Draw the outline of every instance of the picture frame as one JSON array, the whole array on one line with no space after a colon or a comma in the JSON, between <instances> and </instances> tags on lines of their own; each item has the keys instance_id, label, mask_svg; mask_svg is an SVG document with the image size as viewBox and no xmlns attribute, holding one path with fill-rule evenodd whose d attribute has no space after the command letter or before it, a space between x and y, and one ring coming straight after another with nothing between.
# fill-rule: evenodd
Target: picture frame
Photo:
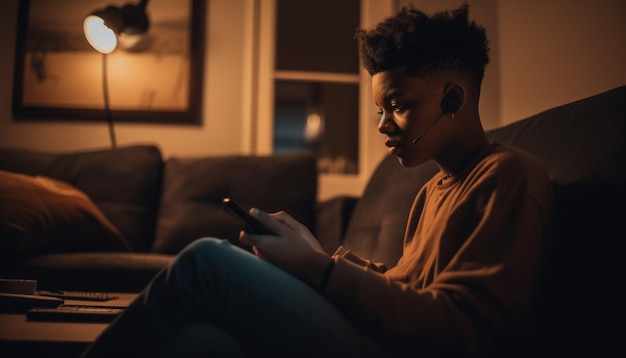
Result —
<instances>
[{"instance_id":1,"label":"picture frame","mask_svg":"<svg viewBox=\"0 0 626 358\"><path fill-rule=\"evenodd\" d=\"M150 24L146 35L131 48L118 47L112 54L104 55L91 48L83 33L83 19L94 10L103 9L109 5L138 4L140 0L129 0L121 4L111 0L19 0L19 10L13 88L12 109L14 120L46 120L101 121L111 116L115 122L135 122L200 125L203 82L206 0L149 0L145 6Z\"/></svg>"}]
</instances>

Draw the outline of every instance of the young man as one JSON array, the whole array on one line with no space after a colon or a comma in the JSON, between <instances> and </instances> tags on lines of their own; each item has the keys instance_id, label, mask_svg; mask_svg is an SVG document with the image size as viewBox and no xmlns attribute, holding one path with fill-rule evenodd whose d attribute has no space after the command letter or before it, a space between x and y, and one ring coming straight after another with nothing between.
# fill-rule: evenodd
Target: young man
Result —
<instances>
[{"instance_id":1,"label":"young man","mask_svg":"<svg viewBox=\"0 0 626 358\"><path fill-rule=\"evenodd\" d=\"M372 76L372 87L380 118L378 127L385 144L404 166L417 166L433 158L441 170L419 191L408 219L403 256L389 271L341 248L331 257L325 253L308 229L283 212L268 214L252 208L251 213L277 235L241 234L241 241L254 247L255 255L215 238L200 239L181 252L174 262L160 274L86 352L84 357L146 356L151 353L166 356L333 357L474 356L514 356L531 324L537 290L545 260L551 225L552 189L543 167L531 156L498 143L490 143L483 130L478 113L481 82L489 57L485 30L469 20L467 5L453 11L438 13L430 17L409 6L371 30L358 30L357 37L362 63Z\"/></svg>"}]
</instances>

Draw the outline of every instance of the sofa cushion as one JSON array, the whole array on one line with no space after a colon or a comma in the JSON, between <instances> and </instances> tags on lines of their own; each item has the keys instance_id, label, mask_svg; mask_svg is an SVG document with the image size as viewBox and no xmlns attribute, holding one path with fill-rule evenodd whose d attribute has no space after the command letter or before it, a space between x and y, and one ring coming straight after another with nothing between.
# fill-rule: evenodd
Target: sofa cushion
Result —
<instances>
[{"instance_id":1,"label":"sofa cushion","mask_svg":"<svg viewBox=\"0 0 626 358\"><path fill-rule=\"evenodd\" d=\"M317 170L315 158L312 154L296 153L265 156L246 156L242 155L195 158L169 158L165 165L162 197L153 252L171 254L176 253L196 239L209 236L229 240L238 246L239 225L223 210L221 202L224 197L231 197L246 209L253 206L269 212L284 210L314 231L316 198L317 194Z\"/></svg>"},{"instance_id":2,"label":"sofa cushion","mask_svg":"<svg viewBox=\"0 0 626 358\"><path fill-rule=\"evenodd\" d=\"M139 145L112 149L95 150L70 153L44 153L24 149L8 148L0 148L0 169L32 175L42 175L63 181L72 185L84 192L116 227L130 244L135 251L145 251L152 245L162 174L163 163L160 151L157 147L149 145Z\"/></svg>"},{"instance_id":3,"label":"sofa cushion","mask_svg":"<svg viewBox=\"0 0 626 358\"><path fill-rule=\"evenodd\" d=\"M69 184L50 178L39 176L31 176L0 170L0 255L4 264L51 252L94 251L130 251L130 247L117 230L85 194Z\"/></svg>"}]
</instances>

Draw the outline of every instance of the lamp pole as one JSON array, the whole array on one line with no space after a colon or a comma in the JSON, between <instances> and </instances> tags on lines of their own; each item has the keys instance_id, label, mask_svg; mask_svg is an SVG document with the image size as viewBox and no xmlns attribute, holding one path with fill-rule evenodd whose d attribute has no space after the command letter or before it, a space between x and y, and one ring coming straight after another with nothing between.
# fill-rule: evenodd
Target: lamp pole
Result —
<instances>
[{"instance_id":1,"label":"lamp pole","mask_svg":"<svg viewBox=\"0 0 626 358\"><path fill-rule=\"evenodd\" d=\"M111 113L109 101L108 89L107 58L107 54L103 52L102 57L102 76L103 92L105 112L106 119L108 123L110 139L112 148L115 149L116 147L116 139L114 129L114 124Z\"/></svg>"},{"instance_id":2,"label":"lamp pole","mask_svg":"<svg viewBox=\"0 0 626 358\"><path fill-rule=\"evenodd\" d=\"M150 23L145 10L148 0L140 0L139 5L131 4L126 4L120 8L114 5L105 6L105 8L96 10L87 15L83 21L83 30L86 38L89 43L94 49L103 54L102 63L102 79L105 113L108 124L112 148L116 149L116 140L114 130L114 124L109 103L107 65L107 55L115 50L118 44L118 36L122 33L133 35L144 34L148 29Z\"/></svg>"}]
</instances>

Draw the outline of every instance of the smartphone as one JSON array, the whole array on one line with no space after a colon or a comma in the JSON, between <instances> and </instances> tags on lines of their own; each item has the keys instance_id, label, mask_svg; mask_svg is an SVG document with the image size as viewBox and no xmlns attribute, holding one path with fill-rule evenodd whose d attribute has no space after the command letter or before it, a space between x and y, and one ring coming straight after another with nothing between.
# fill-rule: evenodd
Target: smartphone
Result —
<instances>
[{"instance_id":1,"label":"smartphone","mask_svg":"<svg viewBox=\"0 0 626 358\"><path fill-rule=\"evenodd\" d=\"M236 219L243 230L251 234L266 235L275 235L272 231L268 229L260 222L230 198L224 198L222 201L224 210Z\"/></svg>"}]
</instances>

